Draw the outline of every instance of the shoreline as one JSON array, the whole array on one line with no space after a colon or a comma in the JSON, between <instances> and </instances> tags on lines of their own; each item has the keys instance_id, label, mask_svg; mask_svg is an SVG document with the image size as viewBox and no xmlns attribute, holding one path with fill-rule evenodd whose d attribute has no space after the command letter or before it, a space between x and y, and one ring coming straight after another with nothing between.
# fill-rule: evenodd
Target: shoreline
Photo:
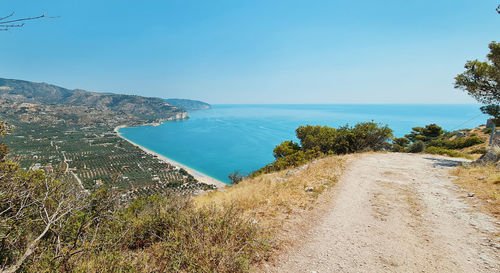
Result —
<instances>
[{"instance_id":1,"label":"shoreline","mask_svg":"<svg viewBox=\"0 0 500 273\"><path fill-rule=\"evenodd\" d=\"M125 125L121 125L114 128L114 132L121 138L123 139L147 153L157 157L161 161L165 162L177 167L184 169L196 179L200 182L213 185L218 189L224 188L227 184L223 182L205 174L178 162L158 153L136 143L128 139L122 135L119 131L119 129L129 127Z\"/></svg>"}]
</instances>

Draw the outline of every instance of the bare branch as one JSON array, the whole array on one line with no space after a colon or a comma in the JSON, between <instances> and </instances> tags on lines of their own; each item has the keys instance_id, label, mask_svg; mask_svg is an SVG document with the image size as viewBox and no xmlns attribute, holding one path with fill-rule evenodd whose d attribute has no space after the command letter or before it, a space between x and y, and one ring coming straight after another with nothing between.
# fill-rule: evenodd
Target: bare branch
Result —
<instances>
[{"instance_id":1,"label":"bare branch","mask_svg":"<svg viewBox=\"0 0 500 273\"><path fill-rule=\"evenodd\" d=\"M0 31L7 31L12 28L20 28L24 26L24 23L20 24L11 24L14 23L25 21L31 21L40 19L45 18L58 18L58 16L54 17L46 16L45 13L39 16L34 17L18 18L19 19L5 20L11 18L14 14L14 12L4 17L0 17Z\"/></svg>"},{"instance_id":2,"label":"bare branch","mask_svg":"<svg viewBox=\"0 0 500 273\"><path fill-rule=\"evenodd\" d=\"M9 28L23 27L25 25L24 23L22 24L4 25L1 25L1 22L0 24L2 27Z\"/></svg>"},{"instance_id":3,"label":"bare branch","mask_svg":"<svg viewBox=\"0 0 500 273\"><path fill-rule=\"evenodd\" d=\"M0 21L0 25L12 23L22 21L26 21L40 19L45 17L45 14L43 14L41 15L36 17L32 17L16 19L7 21Z\"/></svg>"},{"instance_id":4,"label":"bare branch","mask_svg":"<svg viewBox=\"0 0 500 273\"><path fill-rule=\"evenodd\" d=\"M14 12L13 12L9 15L4 17L0 17L0 21L2 21L13 16L14 14Z\"/></svg>"}]
</instances>

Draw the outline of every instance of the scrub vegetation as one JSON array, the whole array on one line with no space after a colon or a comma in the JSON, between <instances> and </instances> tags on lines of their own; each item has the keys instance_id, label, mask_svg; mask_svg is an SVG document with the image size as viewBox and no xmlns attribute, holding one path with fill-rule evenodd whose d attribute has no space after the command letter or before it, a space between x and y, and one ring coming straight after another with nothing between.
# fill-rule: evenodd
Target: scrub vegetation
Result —
<instances>
[{"instance_id":1,"label":"scrub vegetation","mask_svg":"<svg viewBox=\"0 0 500 273\"><path fill-rule=\"evenodd\" d=\"M394 138L392 141L392 152L399 152L418 153L423 152L433 154L445 155L453 157L463 157L471 159L476 158L485 153L486 143L489 137L484 127L479 127L472 130L464 130L449 132L444 131L441 127L435 124L430 124L423 127L414 127L410 133L401 138Z\"/></svg>"},{"instance_id":2,"label":"scrub vegetation","mask_svg":"<svg viewBox=\"0 0 500 273\"><path fill-rule=\"evenodd\" d=\"M268 165L254 172L251 176L257 176L263 173L268 173L302 165L311 160L329 155L337 155L368 151L378 151L391 148L389 142L392 136L392 131L388 126L384 126L371 122L357 124L352 127L347 125L337 128L333 128L326 126L301 126L296 129L296 135L300 142L300 144L293 141L286 141L280 144L275 147L273 153L275 161Z\"/></svg>"},{"instance_id":3,"label":"scrub vegetation","mask_svg":"<svg viewBox=\"0 0 500 273\"><path fill-rule=\"evenodd\" d=\"M484 211L494 216L500 220L500 172L498 168L495 164L488 164L484 165L476 164L468 165L462 166L455 170L453 174L457 176L456 183L470 193L473 193L475 198L477 198L482 201L480 208Z\"/></svg>"},{"instance_id":4,"label":"scrub vegetation","mask_svg":"<svg viewBox=\"0 0 500 273\"><path fill-rule=\"evenodd\" d=\"M41 170L25 170L7 158L7 148L5 144L0 144L0 272L186 272L245 272L252 262L265 253L267 248L266 233L254 223L245 218L239 208L228 204L224 206L194 206L191 199L169 194L140 197L128 204L121 204L118 192L106 187L95 188L91 193L84 191L74 183L58 179L60 174L56 171L49 174ZM5 127L1 123L0 134L5 134Z\"/></svg>"},{"instance_id":5,"label":"scrub vegetation","mask_svg":"<svg viewBox=\"0 0 500 273\"><path fill-rule=\"evenodd\" d=\"M242 213L243 217L256 224L268 233L270 251L281 249L287 239L286 230L303 214L313 209L319 196L337 183L344 169L346 160L345 156L329 156L324 158L317 159L299 167L247 178L235 185L228 187L223 191L214 191L193 198L196 206L201 208L213 206L220 208L231 206Z\"/></svg>"}]
</instances>

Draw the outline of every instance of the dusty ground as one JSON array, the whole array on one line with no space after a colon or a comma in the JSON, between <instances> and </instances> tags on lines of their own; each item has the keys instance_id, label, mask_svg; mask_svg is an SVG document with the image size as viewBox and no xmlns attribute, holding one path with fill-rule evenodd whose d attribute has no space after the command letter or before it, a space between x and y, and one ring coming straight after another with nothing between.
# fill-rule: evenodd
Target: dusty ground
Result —
<instances>
[{"instance_id":1,"label":"dusty ground","mask_svg":"<svg viewBox=\"0 0 500 273\"><path fill-rule=\"evenodd\" d=\"M386 154L366 154L352 159L347 170L336 187L332 201L326 203L321 210L321 216L305 230L295 233L294 246L271 263L264 265L261 271L276 272L500 272L500 243L497 236L500 229L500 224L493 218L479 212L464 199L471 199L460 188L452 183L453 177L448 173L460 160L438 156L392 153Z\"/></svg>"}]
</instances>

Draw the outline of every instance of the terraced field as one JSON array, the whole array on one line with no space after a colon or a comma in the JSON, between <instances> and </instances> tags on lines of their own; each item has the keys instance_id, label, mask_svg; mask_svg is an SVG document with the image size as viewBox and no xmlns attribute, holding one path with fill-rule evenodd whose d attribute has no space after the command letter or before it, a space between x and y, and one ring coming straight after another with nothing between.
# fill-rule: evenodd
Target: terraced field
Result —
<instances>
[{"instance_id":1,"label":"terraced field","mask_svg":"<svg viewBox=\"0 0 500 273\"><path fill-rule=\"evenodd\" d=\"M94 127L75 128L62 125L57 125L46 127L23 123L13 124L14 130L3 139L9 146L11 153L11 158L18 162L24 169L42 169L48 172L58 173L62 179L77 180L85 190L91 191L97 187L106 186L122 192L124 197L129 198L172 190L190 192L212 188L212 186L198 182L195 178L185 171L160 160L154 156L148 154L117 136L110 128Z\"/></svg>"}]
</instances>

